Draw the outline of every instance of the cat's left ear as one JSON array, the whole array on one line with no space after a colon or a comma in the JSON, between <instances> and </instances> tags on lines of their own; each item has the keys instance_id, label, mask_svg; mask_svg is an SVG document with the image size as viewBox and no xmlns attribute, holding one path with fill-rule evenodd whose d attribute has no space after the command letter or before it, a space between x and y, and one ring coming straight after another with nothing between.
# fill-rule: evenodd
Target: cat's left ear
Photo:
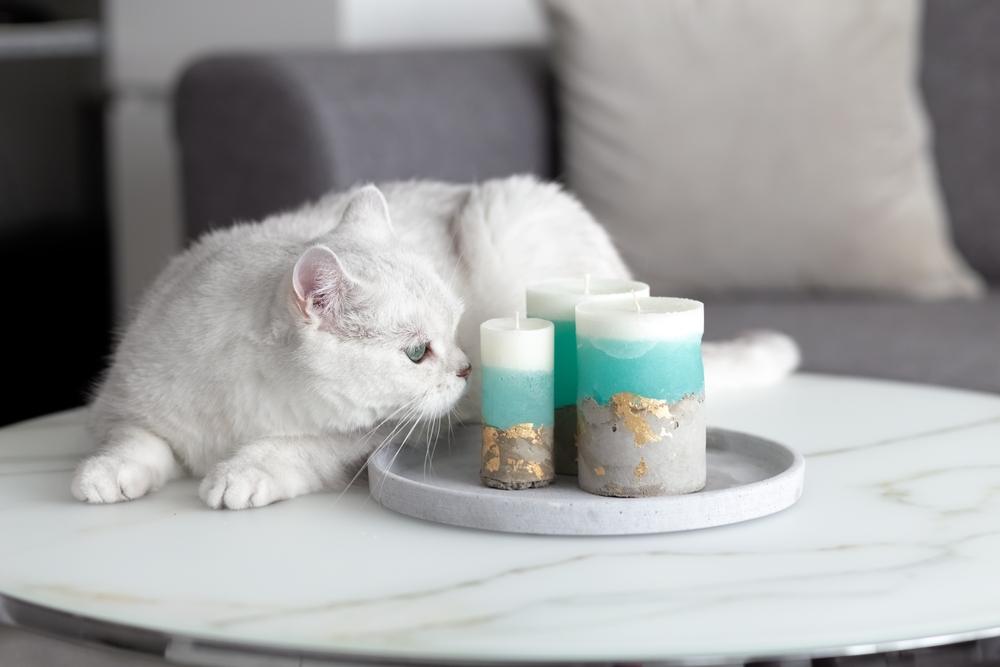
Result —
<instances>
[{"instance_id":1,"label":"cat's left ear","mask_svg":"<svg viewBox=\"0 0 1000 667\"><path fill-rule=\"evenodd\" d=\"M364 235L377 240L390 239L394 234L387 201L382 192L372 183L354 192L336 230L350 234Z\"/></svg>"},{"instance_id":2,"label":"cat's left ear","mask_svg":"<svg viewBox=\"0 0 1000 667\"><path fill-rule=\"evenodd\" d=\"M308 318L334 319L342 313L348 301L355 282L346 271L335 253L326 246L318 245L309 248L297 260L292 273L292 284L298 308Z\"/></svg>"}]
</instances>

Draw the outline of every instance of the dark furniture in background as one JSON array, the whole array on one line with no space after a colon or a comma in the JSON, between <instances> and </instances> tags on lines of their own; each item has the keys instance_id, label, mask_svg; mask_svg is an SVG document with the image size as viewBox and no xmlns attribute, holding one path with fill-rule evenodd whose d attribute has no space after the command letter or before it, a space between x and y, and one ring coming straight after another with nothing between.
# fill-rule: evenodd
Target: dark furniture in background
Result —
<instances>
[{"instance_id":1,"label":"dark furniture in background","mask_svg":"<svg viewBox=\"0 0 1000 667\"><path fill-rule=\"evenodd\" d=\"M489 49L384 53L313 53L216 56L191 65L179 83L176 100L176 122L181 155L187 231L191 238L213 226L254 219L295 206L326 191L368 181L421 178L467 181L525 172L558 179L558 117L546 55L536 50ZM806 294L708 295L708 337L726 337L746 328L773 327L789 332L802 344L805 370L874 376L1000 392L1000 134L995 131L1000 104L1000 3L983 0L931 0L926 8L921 83L933 123L942 182L957 242L969 260L994 286L984 301L925 303L888 299Z\"/></svg>"},{"instance_id":2,"label":"dark furniture in background","mask_svg":"<svg viewBox=\"0 0 1000 667\"><path fill-rule=\"evenodd\" d=\"M6 389L0 407L0 425L82 404L103 365L109 348L111 321L110 255L104 179L99 12L99 0L65 0L0 2L0 188L0 284L4 285L2 338Z\"/></svg>"}]
</instances>

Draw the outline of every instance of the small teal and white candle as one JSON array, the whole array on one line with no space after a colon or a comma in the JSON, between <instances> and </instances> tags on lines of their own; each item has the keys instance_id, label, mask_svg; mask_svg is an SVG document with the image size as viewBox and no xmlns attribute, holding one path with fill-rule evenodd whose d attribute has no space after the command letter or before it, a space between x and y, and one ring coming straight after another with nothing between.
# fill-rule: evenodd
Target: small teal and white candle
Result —
<instances>
[{"instance_id":1,"label":"small teal and white candle","mask_svg":"<svg viewBox=\"0 0 1000 667\"><path fill-rule=\"evenodd\" d=\"M576 307L578 442L578 482L583 490L600 495L628 497L682 494L703 489L706 479L706 425L704 415L704 378L701 349L704 320L704 304L688 299L638 296L629 301L587 302Z\"/></svg>"},{"instance_id":2,"label":"small teal and white candle","mask_svg":"<svg viewBox=\"0 0 1000 667\"><path fill-rule=\"evenodd\" d=\"M643 297L649 295L649 286L642 282L623 279L583 276L579 278L555 279L529 285L526 291L527 315L552 321L554 325L555 432L554 437L556 474L577 475L576 433L577 429L576 403L577 399L577 363L575 307L584 301L631 300L633 294Z\"/></svg>"},{"instance_id":3,"label":"small teal and white candle","mask_svg":"<svg viewBox=\"0 0 1000 667\"><path fill-rule=\"evenodd\" d=\"M521 489L544 486L551 483L555 475L553 458L554 388L553 365L554 325L545 319L515 317L491 319L481 324L482 396L482 456L480 478L486 486L503 489Z\"/></svg>"}]
</instances>

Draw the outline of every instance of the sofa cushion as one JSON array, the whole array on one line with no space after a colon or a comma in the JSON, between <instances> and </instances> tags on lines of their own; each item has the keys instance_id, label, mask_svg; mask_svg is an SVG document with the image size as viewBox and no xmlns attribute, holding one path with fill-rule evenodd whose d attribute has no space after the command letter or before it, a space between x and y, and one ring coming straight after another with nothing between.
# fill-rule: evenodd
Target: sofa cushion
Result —
<instances>
[{"instance_id":1,"label":"sofa cushion","mask_svg":"<svg viewBox=\"0 0 1000 667\"><path fill-rule=\"evenodd\" d=\"M907 1L829 0L800 3L751 0L724 2L629 0L606 2L549 1L567 184L608 228L632 268L658 292L751 289L783 290L820 289L938 298L974 294L978 283L952 244L940 200L922 105L914 83L919 51L920 4Z\"/></svg>"},{"instance_id":2,"label":"sofa cushion","mask_svg":"<svg viewBox=\"0 0 1000 667\"><path fill-rule=\"evenodd\" d=\"M1000 291L994 291L980 301L950 301L918 303L883 299L817 299L762 296L737 300L725 298L706 298L706 338L727 338L749 328L772 328L786 332L800 342L803 358L803 370L877 377L1000 392Z\"/></svg>"}]
</instances>

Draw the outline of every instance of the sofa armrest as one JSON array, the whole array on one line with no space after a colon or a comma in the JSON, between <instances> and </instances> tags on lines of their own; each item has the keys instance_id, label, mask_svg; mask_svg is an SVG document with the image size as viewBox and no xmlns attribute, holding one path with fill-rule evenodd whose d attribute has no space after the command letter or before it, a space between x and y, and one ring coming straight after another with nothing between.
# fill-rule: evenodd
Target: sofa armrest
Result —
<instances>
[{"instance_id":1,"label":"sofa armrest","mask_svg":"<svg viewBox=\"0 0 1000 667\"><path fill-rule=\"evenodd\" d=\"M180 154L186 231L192 237L213 226L258 218L316 197L333 188L345 188L359 182L417 178L470 181L528 171L549 178L555 173L552 97L546 60L540 51L516 49L448 51L215 55L192 64L182 75L175 94L175 121Z\"/></svg>"}]
</instances>

